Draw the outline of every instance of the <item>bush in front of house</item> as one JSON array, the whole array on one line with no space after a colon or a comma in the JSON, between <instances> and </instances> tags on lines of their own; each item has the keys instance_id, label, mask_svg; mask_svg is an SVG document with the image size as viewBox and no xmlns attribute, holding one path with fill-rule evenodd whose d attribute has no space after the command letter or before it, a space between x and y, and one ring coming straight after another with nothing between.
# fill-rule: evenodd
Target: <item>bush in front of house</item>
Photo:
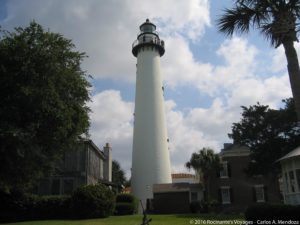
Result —
<instances>
[{"instance_id":1,"label":"bush in front of house","mask_svg":"<svg viewBox=\"0 0 300 225\"><path fill-rule=\"evenodd\" d=\"M115 211L115 215L128 215L137 213L138 206L138 202L137 200L133 195L129 194L118 194L116 197L116 204Z\"/></svg>"},{"instance_id":2,"label":"bush in front of house","mask_svg":"<svg viewBox=\"0 0 300 225\"><path fill-rule=\"evenodd\" d=\"M191 213L200 213L203 207L202 206L201 202L199 201L192 201L190 204L190 209Z\"/></svg>"},{"instance_id":3,"label":"bush in front of house","mask_svg":"<svg viewBox=\"0 0 300 225\"><path fill-rule=\"evenodd\" d=\"M112 191L107 187L101 184L97 184L93 185L87 185L79 188L73 193L72 198L72 205L73 215L76 218L102 218L110 216L113 212L114 208L115 197Z\"/></svg>"},{"instance_id":4,"label":"bush in front of house","mask_svg":"<svg viewBox=\"0 0 300 225\"><path fill-rule=\"evenodd\" d=\"M137 199L133 196L135 195L130 194L123 193L119 194L116 196L116 202L130 202L128 203L133 202Z\"/></svg>"},{"instance_id":5,"label":"bush in front of house","mask_svg":"<svg viewBox=\"0 0 300 225\"><path fill-rule=\"evenodd\" d=\"M32 203L33 207L32 212L32 219L61 219L72 218L71 200L71 196L32 196Z\"/></svg>"},{"instance_id":6,"label":"bush in front of house","mask_svg":"<svg viewBox=\"0 0 300 225\"><path fill-rule=\"evenodd\" d=\"M4 191L0 190L0 222L5 222L25 220L28 215L29 213L30 215L29 207L30 209L30 201L28 196L26 196L21 192L15 191L8 193Z\"/></svg>"},{"instance_id":7,"label":"bush in front of house","mask_svg":"<svg viewBox=\"0 0 300 225\"><path fill-rule=\"evenodd\" d=\"M70 197L64 196L40 196L25 194L21 192L15 191L8 193L0 191L0 222L12 222L29 220L52 219L60 219L69 218L71 214L70 205Z\"/></svg>"},{"instance_id":8,"label":"bush in front of house","mask_svg":"<svg viewBox=\"0 0 300 225\"><path fill-rule=\"evenodd\" d=\"M90 185L84 186L76 190L72 196L40 196L22 193L17 191L7 192L0 190L0 222L13 222L31 220L56 219L86 218L107 217L113 213L115 199L112 191L107 187L98 183L97 185Z\"/></svg>"},{"instance_id":9,"label":"bush in front of house","mask_svg":"<svg viewBox=\"0 0 300 225\"><path fill-rule=\"evenodd\" d=\"M255 222L259 220L263 221L264 220L271 221L275 220L276 221L280 220L285 221L291 221L289 220L296 221L300 221L300 206L285 205L277 204L256 204L258 205L249 206L245 212L245 219L248 221L255 221Z\"/></svg>"}]
</instances>

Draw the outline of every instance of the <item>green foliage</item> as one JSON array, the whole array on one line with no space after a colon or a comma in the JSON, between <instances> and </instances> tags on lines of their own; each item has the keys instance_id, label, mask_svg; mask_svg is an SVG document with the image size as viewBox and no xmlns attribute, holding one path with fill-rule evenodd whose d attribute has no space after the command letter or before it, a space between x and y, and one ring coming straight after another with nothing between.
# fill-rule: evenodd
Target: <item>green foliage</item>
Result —
<instances>
[{"instance_id":1,"label":"green foliage","mask_svg":"<svg viewBox=\"0 0 300 225\"><path fill-rule=\"evenodd\" d=\"M84 186L76 190L72 196L39 196L24 194L21 192L15 192L8 193L0 191L0 222L9 222L27 220L56 219L92 218L101 217L107 217L112 214L114 207L114 196L111 190L105 186L100 184L92 185Z\"/></svg>"},{"instance_id":2,"label":"green foliage","mask_svg":"<svg viewBox=\"0 0 300 225\"><path fill-rule=\"evenodd\" d=\"M122 185L124 185L126 182L125 172L122 169L118 161L114 160L112 162L112 182L115 183Z\"/></svg>"},{"instance_id":3,"label":"green foliage","mask_svg":"<svg viewBox=\"0 0 300 225\"><path fill-rule=\"evenodd\" d=\"M0 192L0 222L8 222L28 220L54 219L62 219L71 218L70 197L62 196L39 196L24 194L20 192L14 192L16 191L10 193Z\"/></svg>"},{"instance_id":4,"label":"green foliage","mask_svg":"<svg viewBox=\"0 0 300 225\"><path fill-rule=\"evenodd\" d=\"M118 194L116 197L116 202L115 215L127 215L137 213L138 207L138 199L133 196L134 195L128 194Z\"/></svg>"},{"instance_id":5,"label":"green foliage","mask_svg":"<svg viewBox=\"0 0 300 225\"><path fill-rule=\"evenodd\" d=\"M119 202L117 203L116 204L115 211L115 215L130 215L136 213L135 205L133 203Z\"/></svg>"},{"instance_id":6,"label":"green foliage","mask_svg":"<svg viewBox=\"0 0 300 225\"><path fill-rule=\"evenodd\" d=\"M248 107L243 106L242 118L241 121L232 125L232 132L229 136L235 143L247 146L250 148L251 152L250 156L252 160L247 170L248 174L265 174L271 172L276 173L279 166L279 164L275 164L274 162L284 155L293 150L300 145L300 128L297 122L297 118L292 99L283 100L284 104L284 108L277 110L270 109L269 106L261 105L259 104Z\"/></svg>"},{"instance_id":7,"label":"green foliage","mask_svg":"<svg viewBox=\"0 0 300 225\"><path fill-rule=\"evenodd\" d=\"M197 153L193 153L190 160L184 165L189 169L193 168L196 172L203 176L203 180L205 188L205 193L204 197L206 200L209 199L210 195L209 191L210 189L210 182L209 175L212 171L221 169L221 166L220 159L217 153L216 155L213 150L209 148L203 148Z\"/></svg>"},{"instance_id":8,"label":"green foliage","mask_svg":"<svg viewBox=\"0 0 300 225\"><path fill-rule=\"evenodd\" d=\"M295 221L300 221L300 206L284 205L259 204L248 207L245 213L245 219L248 221L256 221L261 220L261 221L265 220L270 221L275 220L277 223L277 220L290 221L290 220Z\"/></svg>"},{"instance_id":9,"label":"green foliage","mask_svg":"<svg viewBox=\"0 0 300 225\"><path fill-rule=\"evenodd\" d=\"M207 176L207 173L211 170L220 168L220 159L218 155L214 153L214 152L212 149L208 148L203 148L197 153L193 153L190 160L185 164L188 169L193 168L195 171L200 172L200 171L205 175L203 176Z\"/></svg>"},{"instance_id":10,"label":"green foliage","mask_svg":"<svg viewBox=\"0 0 300 225\"><path fill-rule=\"evenodd\" d=\"M250 29L252 27L261 31L264 36L271 41L272 45L278 46L289 38L293 41L297 41L297 33L299 30L299 24L295 21L300 19L300 1L291 1L279 0L273 1L241 0L236 0L233 7L230 9L225 9L223 15L219 18L217 22L219 30L229 35L233 35L234 32L247 33Z\"/></svg>"},{"instance_id":11,"label":"green foliage","mask_svg":"<svg viewBox=\"0 0 300 225\"><path fill-rule=\"evenodd\" d=\"M86 103L89 99L88 89L90 85L85 72L81 70L80 65L86 54L75 51L72 42L59 34L46 31L36 22L31 22L29 26L25 28L17 27L14 32L0 31L0 115L0 188L7 189L14 187L25 189L31 185L38 178L50 172L56 159L77 140L79 135L87 133L89 125L88 110Z\"/></svg>"},{"instance_id":12,"label":"green foliage","mask_svg":"<svg viewBox=\"0 0 300 225\"><path fill-rule=\"evenodd\" d=\"M107 187L101 184L97 184L95 185L87 185L79 188L73 193L72 198L72 207L74 214L77 218L93 218L106 217L110 216L113 212L114 207L115 197L112 191Z\"/></svg>"},{"instance_id":13,"label":"green foliage","mask_svg":"<svg viewBox=\"0 0 300 225\"><path fill-rule=\"evenodd\" d=\"M200 213L203 207L200 201L193 201L190 203L190 207L191 213Z\"/></svg>"},{"instance_id":14,"label":"green foliage","mask_svg":"<svg viewBox=\"0 0 300 225\"><path fill-rule=\"evenodd\" d=\"M116 197L116 202L130 202L128 203L133 202L137 199L132 195L130 194L121 193L122 194L118 194Z\"/></svg>"},{"instance_id":15,"label":"green foliage","mask_svg":"<svg viewBox=\"0 0 300 225\"><path fill-rule=\"evenodd\" d=\"M32 217L35 219L61 219L72 218L72 214L71 203L71 197L69 196L39 196L39 197L31 198L35 201L33 201L33 210Z\"/></svg>"}]
</instances>

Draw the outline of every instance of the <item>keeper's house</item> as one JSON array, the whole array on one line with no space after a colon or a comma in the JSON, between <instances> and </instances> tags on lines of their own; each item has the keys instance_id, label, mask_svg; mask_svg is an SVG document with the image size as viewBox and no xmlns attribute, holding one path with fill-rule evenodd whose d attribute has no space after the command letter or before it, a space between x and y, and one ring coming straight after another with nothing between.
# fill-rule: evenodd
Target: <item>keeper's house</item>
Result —
<instances>
[{"instance_id":1,"label":"keeper's house","mask_svg":"<svg viewBox=\"0 0 300 225\"><path fill-rule=\"evenodd\" d=\"M98 148L92 140L85 140L78 143L78 144L75 148L65 152L62 159L58 164L57 168L53 176L48 177L41 180L38 186L37 192L41 195L66 195L70 194L77 188L83 185L94 184L100 182L109 185L114 185L111 183L112 179L112 161L111 152L112 150L108 142L103 149L103 151Z\"/></svg>"},{"instance_id":2,"label":"keeper's house","mask_svg":"<svg viewBox=\"0 0 300 225\"><path fill-rule=\"evenodd\" d=\"M257 203L280 203L281 201L278 179L271 176L266 175L250 176L245 173L245 171L250 161L250 152L249 148L243 146L226 143L219 154L223 166L221 171L217 171L210 176L211 181L209 193L212 198L218 201L221 205L221 209L225 210L239 211L243 211L250 205Z\"/></svg>"}]
</instances>

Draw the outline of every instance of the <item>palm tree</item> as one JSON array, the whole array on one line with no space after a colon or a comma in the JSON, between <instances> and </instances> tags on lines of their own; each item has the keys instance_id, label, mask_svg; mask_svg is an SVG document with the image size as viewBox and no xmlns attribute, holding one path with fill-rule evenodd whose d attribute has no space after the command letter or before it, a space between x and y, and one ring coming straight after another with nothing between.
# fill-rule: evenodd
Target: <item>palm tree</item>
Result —
<instances>
[{"instance_id":1,"label":"palm tree","mask_svg":"<svg viewBox=\"0 0 300 225\"><path fill-rule=\"evenodd\" d=\"M213 149L207 148L203 148L197 153L193 153L190 160L184 165L189 169L193 168L196 172L197 173L202 175L205 189L205 200L209 200L210 194L209 195L210 184L210 180L209 175L212 170L216 169L220 169L220 159L218 155L214 153Z\"/></svg>"},{"instance_id":2,"label":"palm tree","mask_svg":"<svg viewBox=\"0 0 300 225\"><path fill-rule=\"evenodd\" d=\"M225 9L223 14L217 21L219 31L223 32L230 36L232 36L234 32L242 33L246 33L249 31L250 27L258 29L265 38L270 41L272 46L276 48L282 44L285 50L285 54L287 59L287 65L290 81L292 92L294 99L298 120L300 123L300 73L299 64L296 51L294 47L294 41L298 41L297 34L299 30L300 8L300 0L235 0L234 7L231 9Z\"/></svg>"}]
</instances>

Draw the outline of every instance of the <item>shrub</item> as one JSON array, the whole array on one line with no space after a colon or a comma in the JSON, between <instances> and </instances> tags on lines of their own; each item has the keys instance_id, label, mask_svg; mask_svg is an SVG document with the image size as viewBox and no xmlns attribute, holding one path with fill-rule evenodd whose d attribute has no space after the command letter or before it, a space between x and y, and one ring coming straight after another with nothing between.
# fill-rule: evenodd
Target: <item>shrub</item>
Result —
<instances>
[{"instance_id":1,"label":"shrub","mask_svg":"<svg viewBox=\"0 0 300 225\"><path fill-rule=\"evenodd\" d=\"M135 212L135 208L134 204L130 203L123 202L119 202L117 203L116 204L115 211L115 215L127 215L134 214Z\"/></svg>"},{"instance_id":2,"label":"shrub","mask_svg":"<svg viewBox=\"0 0 300 225\"><path fill-rule=\"evenodd\" d=\"M193 213L199 213L201 210L202 206L200 201L192 201L190 204L190 211Z\"/></svg>"},{"instance_id":3,"label":"shrub","mask_svg":"<svg viewBox=\"0 0 300 225\"><path fill-rule=\"evenodd\" d=\"M268 220L268 221L277 220L289 221L290 220L295 221L299 221L300 219L300 206L282 205L276 204L278 205L272 204L274 205L268 204L257 204L259 205L255 205L248 207L245 213L245 217L247 221Z\"/></svg>"},{"instance_id":4,"label":"shrub","mask_svg":"<svg viewBox=\"0 0 300 225\"><path fill-rule=\"evenodd\" d=\"M112 214L114 207L114 201L115 201L113 192L107 187L101 184L94 185L87 185L79 188L73 193L72 198L72 207L75 218L96 218L101 217L99 218L107 217Z\"/></svg>"},{"instance_id":5,"label":"shrub","mask_svg":"<svg viewBox=\"0 0 300 225\"><path fill-rule=\"evenodd\" d=\"M116 202L125 202L130 203L135 201L135 197L133 195L129 194L118 194L116 197Z\"/></svg>"},{"instance_id":6,"label":"shrub","mask_svg":"<svg viewBox=\"0 0 300 225\"><path fill-rule=\"evenodd\" d=\"M59 219L68 218L70 215L70 197L60 196L38 196L34 195L24 194L20 192L14 191L10 193L0 192L0 222L10 222L27 220L48 219Z\"/></svg>"},{"instance_id":7,"label":"shrub","mask_svg":"<svg viewBox=\"0 0 300 225\"><path fill-rule=\"evenodd\" d=\"M25 220L28 215L29 210L28 210L30 203L28 196L25 196L23 193L16 191L9 193L8 193L1 191L0 194L0 203L1 201L0 208L0 221L3 222L16 221Z\"/></svg>"},{"instance_id":8,"label":"shrub","mask_svg":"<svg viewBox=\"0 0 300 225\"><path fill-rule=\"evenodd\" d=\"M115 215L127 215L137 213L138 206L138 202L136 198L133 195L129 194L118 194L116 198L116 202Z\"/></svg>"},{"instance_id":9,"label":"shrub","mask_svg":"<svg viewBox=\"0 0 300 225\"><path fill-rule=\"evenodd\" d=\"M32 215L33 219L63 219L72 217L71 212L72 212L71 205L71 197L67 196L40 196L42 197L37 197L33 198L33 210L34 214Z\"/></svg>"}]
</instances>

